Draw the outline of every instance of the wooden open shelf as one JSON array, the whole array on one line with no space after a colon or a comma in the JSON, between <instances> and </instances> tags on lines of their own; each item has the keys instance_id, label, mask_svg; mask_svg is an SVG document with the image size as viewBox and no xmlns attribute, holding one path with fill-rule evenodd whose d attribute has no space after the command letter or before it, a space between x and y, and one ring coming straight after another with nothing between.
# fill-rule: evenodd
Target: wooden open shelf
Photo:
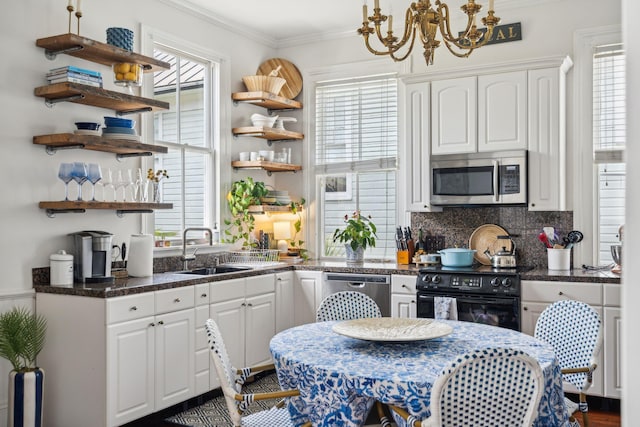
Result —
<instances>
[{"instance_id":1,"label":"wooden open shelf","mask_svg":"<svg viewBox=\"0 0 640 427\"><path fill-rule=\"evenodd\" d=\"M83 135L71 133L61 133L59 134L53 134L34 136L33 143L37 145L43 145L47 147L47 152L52 154L58 149L67 149L74 148L113 153L121 157L147 156L153 153L168 153L168 147L145 144L136 140L116 139L95 135Z\"/></svg>"},{"instance_id":2,"label":"wooden open shelf","mask_svg":"<svg viewBox=\"0 0 640 427\"><path fill-rule=\"evenodd\" d=\"M122 202L104 202L82 201L40 201L39 208L46 209L48 217L53 217L57 213L68 213L73 212L82 213L88 210L115 210L119 216L126 213L150 213L158 209L173 209L173 203L144 203Z\"/></svg>"},{"instance_id":3,"label":"wooden open shelf","mask_svg":"<svg viewBox=\"0 0 640 427\"><path fill-rule=\"evenodd\" d=\"M295 172L303 169L300 165L289 164L265 161L232 161L232 167L240 169L242 168L247 169L262 169L269 172Z\"/></svg>"},{"instance_id":4,"label":"wooden open shelf","mask_svg":"<svg viewBox=\"0 0 640 427\"><path fill-rule=\"evenodd\" d=\"M239 92L232 94L232 98L235 103L239 102L250 103L261 106L270 110L279 110L302 109L302 103L279 96L268 92Z\"/></svg>"},{"instance_id":5,"label":"wooden open shelf","mask_svg":"<svg viewBox=\"0 0 640 427\"><path fill-rule=\"evenodd\" d=\"M110 66L114 64L123 62L141 64L145 72L153 72L170 69L170 64L166 62L125 50L118 47L86 38L75 34L68 33L44 38L36 40L36 46L44 48L47 58L54 59L56 55L62 53L97 63Z\"/></svg>"},{"instance_id":6,"label":"wooden open shelf","mask_svg":"<svg viewBox=\"0 0 640 427\"><path fill-rule=\"evenodd\" d=\"M300 140L304 139L304 135L300 133L286 130L268 127L253 127L241 127L232 129L232 133L236 136L248 136L262 138L271 141Z\"/></svg>"},{"instance_id":7,"label":"wooden open shelf","mask_svg":"<svg viewBox=\"0 0 640 427\"><path fill-rule=\"evenodd\" d=\"M253 214L260 214L269 212L270 213L287 213L292 212L289 205L280 206L282 205L251 205L248 209L249 212Z\"/></svg>"},{"instance_id":8,"label":"wooden open shelf","mask_svg":"<svg viewBox=\"0 0 640 427\"><path fill-rule=\"evenodd\" d=\"M105 108L115 110L119 115L151 111L164 110L169 109L170 103L141 97L77 83L65 82L38 87L34 91L35 96L44 98L48 104L54 104L60 102L71 102Z\"/></svg>"}]
</instances>

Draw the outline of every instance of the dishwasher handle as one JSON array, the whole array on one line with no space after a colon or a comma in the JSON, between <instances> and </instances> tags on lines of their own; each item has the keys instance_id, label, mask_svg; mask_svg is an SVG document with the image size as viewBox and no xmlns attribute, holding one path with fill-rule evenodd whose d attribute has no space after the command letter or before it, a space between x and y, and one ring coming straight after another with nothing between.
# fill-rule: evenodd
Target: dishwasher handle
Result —
<instances>
[{"instance_id":1,"label":"dishwasher handle","mask_svg":"<svg viewBox=\"0 0 640 427\"><path fill-rule=\"evenodd\" d=\"M361 289L365 287L365 282L349 282L347 283L350 288Z\"/></svg>"}]
</instances>

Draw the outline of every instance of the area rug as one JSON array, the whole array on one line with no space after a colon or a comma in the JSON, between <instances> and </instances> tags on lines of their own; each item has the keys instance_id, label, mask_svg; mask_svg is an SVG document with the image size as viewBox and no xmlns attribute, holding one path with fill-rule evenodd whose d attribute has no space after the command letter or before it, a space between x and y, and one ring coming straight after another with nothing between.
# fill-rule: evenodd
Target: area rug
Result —
<instances>
[{"instance_id":1,"label":"area rug","mask_svg":"<svg viewBox=\"0 0 640 427\"><path fill-rule=\"evenodd\" d=\"M166 421L190 427L229 427L233 426L223 396L221 395L200 405L166 419ZM264 376L249 384L243 385L243 392L248 393L255 393L279 390L276 374L272 373ZM245 414L265 410L273 406L277 402L274 400L254 402Z\"/></svg>"}]
</instances>

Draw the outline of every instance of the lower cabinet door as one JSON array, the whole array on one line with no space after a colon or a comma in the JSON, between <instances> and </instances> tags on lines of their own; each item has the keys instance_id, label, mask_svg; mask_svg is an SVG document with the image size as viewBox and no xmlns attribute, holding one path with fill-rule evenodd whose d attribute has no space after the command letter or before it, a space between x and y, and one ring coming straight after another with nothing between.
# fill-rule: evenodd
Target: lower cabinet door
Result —
<instances>
[{"instance_id":1,"label":"lower cabinet door","mask_svg":"<svg viewBox=\"0 0 640 427\"><path fill-rule=\"evenodd\" d=\"M155 350L155 330L153 316L140 319L111 325L107 329L107 382L108 426L115 426L124 424L154 412L155 366L154 358Z\"/></svg>"},{"instance_id":2,"label":"lower cabinet door","mask_svg":"<svg viewBox=\"0 0 640 427\"><path fill-rule=\"evenodd\" d=\"M157 411L189 399L193 394L195 387L195 315L193 308L159 315L155 319L156 351L155 364L156 368L155 395L155 411Z\"/></svg>"},{"instance_id":3,"label":"lower cabinet door","mask_svg":"<svg viewBox=\"0 0 640 427\"><path fill-rule=\"evenodd\" d=\"M252 297L246 299L246 317L245 366L253 366L270 363L272 359L269 347L270 340L275 334L275 293L266 294Z\"/></svg>"},{"instance_id":4,"label":"lower cabinet door","mask_svg":"<svg viewBox=\"0 0 640 427\"><path fill-rule=\"evenodd\" d=\"M391 317L408 318L417 318L417 308L416 299L415 295L391 294Z\"/></svg>"}]
</instances>

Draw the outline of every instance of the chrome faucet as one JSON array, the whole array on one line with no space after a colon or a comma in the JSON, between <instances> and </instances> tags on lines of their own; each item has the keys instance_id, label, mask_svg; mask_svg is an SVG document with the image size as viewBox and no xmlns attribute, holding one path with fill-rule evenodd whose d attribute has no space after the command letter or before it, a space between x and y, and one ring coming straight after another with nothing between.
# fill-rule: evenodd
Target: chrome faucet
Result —
<instances>
[{"instance_id":1,"label":"chrome faucet","mask_svg":"<svg viewBox=\"0 0 640 427\"><path fill-rule=\"evenodd\" d=\"M207 231L209 234L209 245L213 247L213 232L210 228L204 227L190 227L184 229L182 239L182 243L183 249L181 259L183 262L183 269L188 271L188 262L196 259L195 255L197 251L197 247L193 254L187 256L187 242L186 238L189 231Z\"/></svg>"}]
</instances>

